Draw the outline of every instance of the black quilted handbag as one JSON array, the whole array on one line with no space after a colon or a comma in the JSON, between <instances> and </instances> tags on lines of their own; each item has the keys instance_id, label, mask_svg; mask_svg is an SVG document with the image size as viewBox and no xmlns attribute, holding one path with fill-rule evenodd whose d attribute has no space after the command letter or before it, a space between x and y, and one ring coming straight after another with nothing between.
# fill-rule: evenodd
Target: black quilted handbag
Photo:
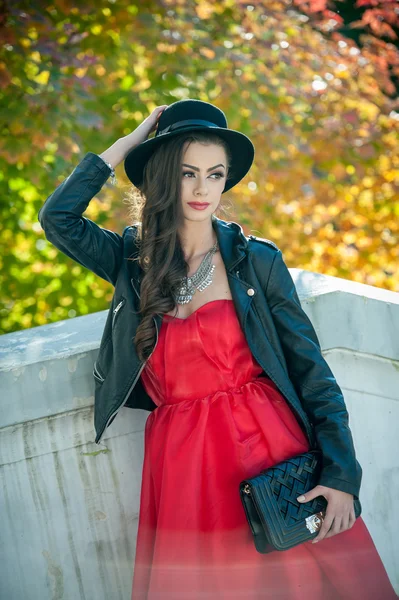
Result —
<instances>
[{"instance_id":1,"label":"black quilted handbag","mask_svg":"<svg viewBox=\"0 0 399 600\"><path fill-rule=\"evenodd\" d=\"M319 450L309 450L308 452L293 457L261 472L259 475L242 481L239 487L240 495L248 522L253 535L256 550L261 553L268 553L276 550L283 551L309 540L316 536L322 524L328 501L323 496L319 496L306 503L300 503L295 499L310 490L318 484L321 468L321 454ZM354 508L356 519L361 513L361 505L359 500L354 496Z\"/></svg>"}]
</instances>

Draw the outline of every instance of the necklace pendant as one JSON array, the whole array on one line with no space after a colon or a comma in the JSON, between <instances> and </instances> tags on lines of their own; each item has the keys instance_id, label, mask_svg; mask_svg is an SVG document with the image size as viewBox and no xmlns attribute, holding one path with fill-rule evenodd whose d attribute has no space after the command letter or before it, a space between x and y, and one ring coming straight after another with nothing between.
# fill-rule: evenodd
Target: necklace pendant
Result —
<instances>
[{"instance_id":1,"label":"necklace pendant","mask_svg":"<svg viewBox=\"0 0 399 600\"><path fill-rule=\"evenodd\" d=\"M186 304L191 301L197 288L201 292L205 289L212 283L212 275L215 269L215 265L212 265L212 259L218 247L218 243L217 242L205 256L196 272L190 277L183 277L177 296L175 296L175 302L178 304Z\"/></svg>"}]
</instances>

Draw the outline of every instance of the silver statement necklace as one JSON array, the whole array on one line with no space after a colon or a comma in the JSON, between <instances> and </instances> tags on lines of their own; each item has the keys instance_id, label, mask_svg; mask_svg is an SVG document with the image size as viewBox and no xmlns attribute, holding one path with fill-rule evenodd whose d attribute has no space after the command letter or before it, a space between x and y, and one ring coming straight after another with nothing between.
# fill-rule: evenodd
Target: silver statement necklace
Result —
<instances>
[{"instance_id":1,"label":"silver statement necklace","mask_svg":"<svg viewBox=\"0 0 399 600\"><path fill-rule=\"evenodd\" d=\"M211 263L214 255L218 249L218 241L216 241L212 248L207 253L204 257L195 273L190 277L186 276L181 279L181 285L176 296L174 296L175 302L178 304L186 304L190 302L196 290L202 291L212 283L212 276L216 266Z\"/></svg>"}]
</instances>

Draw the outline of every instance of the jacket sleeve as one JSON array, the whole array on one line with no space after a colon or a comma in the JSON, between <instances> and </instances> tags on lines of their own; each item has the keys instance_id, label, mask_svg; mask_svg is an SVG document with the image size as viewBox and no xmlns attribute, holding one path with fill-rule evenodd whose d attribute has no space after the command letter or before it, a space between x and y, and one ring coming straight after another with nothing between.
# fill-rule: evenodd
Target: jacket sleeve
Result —
<instances>
[{"instance_id":1,"label":"jacket sleeve","mask_svg":"<svg viewBox=\"0 0 399 600\"><path fill-rule=\"evenodd\" d=\"M46 239L68 256L115 286L118 274L123 258L123 237L118 233L102 228L89 219L82 216L90 201L101 189L110 174L111 170L100 157L92 152L88 152L72 172L55 190L45 201L38 214L38 219L45 233Z\"/></svg>"},{"instance_id":2,"label":"jacket sleeve","mask_svg":"<svg viewBox=\"0 0 399 600\"><path fill-rule=\"evenodd\" d=\"M342 392L328 364L322 354L318 338L310 320L301 306L294 282L284 261L281 250L276 250L266 290L266 295L283 349L290 377L306 413L313 424L317 442L322 453L323 463L319 484L350 493L358 498L363 470L356 459L352 435L349 426L349 418Z\"/></svg>"}]
</instances>

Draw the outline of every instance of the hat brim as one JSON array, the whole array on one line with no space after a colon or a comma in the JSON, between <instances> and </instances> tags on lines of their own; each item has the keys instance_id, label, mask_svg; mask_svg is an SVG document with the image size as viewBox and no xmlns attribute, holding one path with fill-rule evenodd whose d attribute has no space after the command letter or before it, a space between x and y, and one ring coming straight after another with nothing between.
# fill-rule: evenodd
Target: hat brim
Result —
<instances>
[{"instance_id":1,"label":"hat brim","mask_svg":"<svg viewBox=\"0 0 399 600\"><path fill-rule=\"evenodd\" d=\"M226 141L230 147L232 156L231 171L231 176L226 182L225 188L222 193L226 192L242 180L249 170L253 162L255 151L252 141L244 134L238 131L220 127L199 126L194 128L192 127L183 128L161 135L155 136L146 140L131 150L125 158L124 163L125 172L128 178L138 189L142 183L144 167L151 156L158 147L167 140L182 134L199 131L207 131L216 134Z\"/></svg>"}]
</instances>

